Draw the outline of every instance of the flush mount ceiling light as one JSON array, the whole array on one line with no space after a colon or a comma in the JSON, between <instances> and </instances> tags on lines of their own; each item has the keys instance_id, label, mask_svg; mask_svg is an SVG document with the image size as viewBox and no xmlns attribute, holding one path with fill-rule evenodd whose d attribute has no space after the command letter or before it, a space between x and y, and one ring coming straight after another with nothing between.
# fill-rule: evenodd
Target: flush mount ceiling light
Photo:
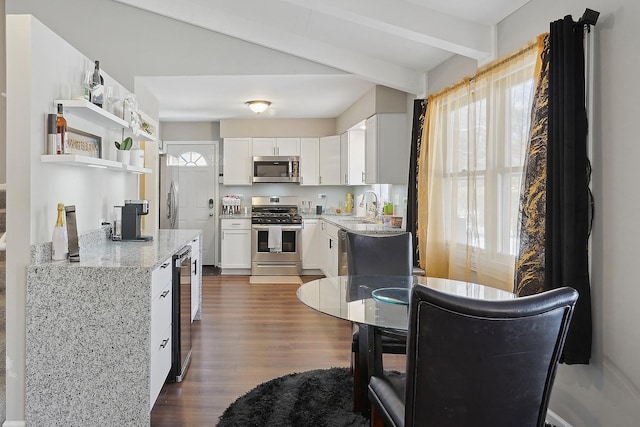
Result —
<instances>
[{"instance_id":1,"label":"flush mount ceiling light","mask_svg":"<svg viewBox=\"0 0 640 427\"><path fill-rule=\"evenodd\" d=\"M262 113L263 112L271 105L271 101L261 100L253 100L245 103L252 111L258 114Z\"/></svg>"}]
</instances>

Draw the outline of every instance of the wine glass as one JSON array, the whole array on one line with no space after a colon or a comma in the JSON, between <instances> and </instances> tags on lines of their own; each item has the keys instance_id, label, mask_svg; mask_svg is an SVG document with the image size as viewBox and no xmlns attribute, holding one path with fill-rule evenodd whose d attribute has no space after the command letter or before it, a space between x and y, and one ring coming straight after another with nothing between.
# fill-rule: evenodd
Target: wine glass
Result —
<instances>
[{"instance_id":1,"label":"wine glass","mask_svg":"<svg viewBox=\"0 0 640 427\"><path fill-rule=\"evenodd\" d=\"M116 107L117 107L116 103L120 100L119 87L115 85L108 85L106 93L107 101L111 107L114 114L116 114Z\"/></svg>"},{"instance_id":2,"label":"wine glass","mask_svg":"<svg viewBox=\"0 0 640 427\"><path fill-rule=\"evenodd\" d=\"M93 85L93 69L86 69L84 73L83 72L82 83L84 90L84 99L88 101L92 100L91 99L91 92Z\"/></svg>"}]
</instances>

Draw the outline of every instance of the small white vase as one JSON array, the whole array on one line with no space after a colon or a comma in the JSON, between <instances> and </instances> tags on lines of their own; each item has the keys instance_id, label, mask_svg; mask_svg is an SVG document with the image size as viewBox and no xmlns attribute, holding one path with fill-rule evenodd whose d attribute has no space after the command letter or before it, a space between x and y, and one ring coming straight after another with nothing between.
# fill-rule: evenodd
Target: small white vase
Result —
<instances>
[{"instance_id":1,"label":"small white vase","mask_svg":"<svg viewBox=\"0 0 640 427\"><path fill-rule=\"evenodd\" d=\"M130 156L130 164L131 166L140 167L140 168L144 167L144 150L140 149L133 149L129 151L131 152Z\"/></svg>"},{"instance_id":2,"label":"small white vase","mask_svg":"<svg viewBox=\"0 0 640 427\"><path fill-rule=\"evenodd\" d=\"M130 150L117 150L117 161L122 163L124 165L129 165L130 161Z\"/></svg>"}]
</instances>

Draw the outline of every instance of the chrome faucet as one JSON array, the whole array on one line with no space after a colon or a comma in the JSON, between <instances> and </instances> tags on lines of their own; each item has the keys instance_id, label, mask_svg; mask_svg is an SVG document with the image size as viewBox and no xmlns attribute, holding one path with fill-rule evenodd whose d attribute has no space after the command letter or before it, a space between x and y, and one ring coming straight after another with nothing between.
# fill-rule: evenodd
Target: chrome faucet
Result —
<instances>
[{"instance_id":1,"label":"chrome faucet","mask_svg":"<svg viewBox=\"0 0 640 427\"><path fill-rule=\"evenodd\" d=\"M362 199L359 205L361 207L365 207L366 203L366 198L367 194L373 194L374 198L372 202L374 209L374 219L377 219L378 213L378 196L376 192L372 190L367 190L362 194ZM366 215L364 216L368 216L368 209Z\"/></svg>"}]
</instances>

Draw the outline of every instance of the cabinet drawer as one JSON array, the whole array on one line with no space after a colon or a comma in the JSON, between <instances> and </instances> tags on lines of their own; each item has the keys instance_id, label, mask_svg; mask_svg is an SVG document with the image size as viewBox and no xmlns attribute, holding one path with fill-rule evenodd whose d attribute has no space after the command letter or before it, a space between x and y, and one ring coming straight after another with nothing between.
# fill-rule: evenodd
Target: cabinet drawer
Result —
<instances>
[{"instance_id":1,"label":"cabinet drawer","mask_svg":"<svg viewBox=\"0 0 640 427\"><path fill-rule=\"evenodd\" d=\"M161 333L162 339L154 345L152 344L150 359L150 411L153 407L155 402L164 384L171 367L171 349L172 345L171 340L171 328L170 326Z\"/></svg>"},{"instance_id":2,"label":"cabinet drawer","mask_svg":"<svg viewBox=\"0 0 640 427\"><path fill-rule=\"evenodd\" d=\"M324 221L324 230L326 234L335 239L337 240L339 227L333 224Z\"/></svg>"},{"instance_id":3,"label":"cabinet drawer","mask_svg":"<svg viewBox=\"0 0 640 427\"><path fill-rule=\"evenodd\" d=\"M151 309L151 342L152 350L162 342L162 336L166 328L171 326L172 314L172 287L169 281L156 298L152 300Z\"/></svg>"},{"instance_id":4,"label":"cabinet drawer","mask_svg":"<svg viewBox=\"0 0 640 427\"><path fill-rule=\"evenodd\" d=\"M251 228L251 219L223 219L221 222L221 230L247 229Z\"/></svg>"},{"instance_id":5,"label":"cabinet drawer","mask_svg":"<svg viewBox=\"0 0 640 427\"><path fill-rule=\"evenodd\" d=\"M172 279L172 264L171 266L172 258L170 257L152 272L152 280L151 299L153 300L161 293L167 284L167 283L171 283Z\"/></svg>"}]
</instances>

